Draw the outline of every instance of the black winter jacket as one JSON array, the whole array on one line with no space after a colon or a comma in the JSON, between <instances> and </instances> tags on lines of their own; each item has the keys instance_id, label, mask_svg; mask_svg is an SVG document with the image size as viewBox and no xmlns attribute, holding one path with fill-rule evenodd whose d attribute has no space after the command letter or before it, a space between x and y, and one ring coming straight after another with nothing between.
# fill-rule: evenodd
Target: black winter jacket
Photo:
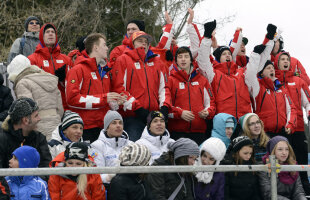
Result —
<instances>
[{"instance_id":1,"label":"black winter jacket","mask_svg":"<svg viewBox=\"0 0 310 200\"><path fill-rule=\"evenodd\" d=\"M5 120L2 125L2 127L0 130L0 168L8 168L9 166L9 161L12 157L12 154L14 150L22 145L26 145L34 147L39 152L40 156L40 160L39 167L49 167L49 163L52 159L49 150L46 139L46 137L39 132L35 131L30 132L29 136L25 137L22 135L22 131L21 129L16 131L14 131L13 126L10 121L11 120Z\"/></svg>"},{"instance_id":2,"label":"black winter jacket","mask_svg":"<svg viewBox=\"0 0 310 200\"><path fill-rule=\"evenodd\" d=\"M154 199L149 186L145 181L140 178L138 174L117 174L111 181L108 192L108 200L153 200Z\"/></svg>"},{"instance_id":3,"label":"black winter jacket","mask_svg":"<svg viewBox=\"0 0 310 200\"><path fill-rule=\"evenodd\" d=\"M14 100L12 96L11 91L8 87L4 86L3 87L4 80L2 74L0 74L0 121L4 121L8 114L8 111L13 101Z\"/></svg>"},{"instance_id":4,"label":"black winter jacket","mask_svg":"<svg viewBox=\"0 0 310 200\"><path fill-rule=\"evenodd\" d=\"M10 198L10 190L8 185L7 182L4 177L0 177L0 200L9 200Z\"/></svg>"},{"instance_id":5,"label":"black winter jacket","mask_svg":"<svg viewBox=\"0 0 310 200\"><path fill-rule=\"evenodd\" d=\"M151 187L152 192L156 200L167 200L179 185L181 182L181 177L180 179L181 174L175 173L153 173L147 175L147 181ZM185 181L183 186L176 196L175 200L191 200L195 199L193 189L194 185L192 176L188 174L188 175L185 176ZM170 157L168 152L162 154L159 158L154 161L152 165L157 166L169 165L173 165L173 164Z\"/></svg>"}]
</instances>

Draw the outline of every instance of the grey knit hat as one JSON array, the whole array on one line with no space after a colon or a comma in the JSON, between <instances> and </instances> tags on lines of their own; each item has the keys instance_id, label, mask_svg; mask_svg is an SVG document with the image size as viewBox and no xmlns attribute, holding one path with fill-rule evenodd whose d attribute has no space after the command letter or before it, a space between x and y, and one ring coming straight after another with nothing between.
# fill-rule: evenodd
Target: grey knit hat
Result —
<instances>
[{"instance_id":1,"label":"grey knit hat","mask_svg":"<svg viewBox=\"0 0 310 200\"><path fill-rule=\"evenodd\" d=\"M80 124L84 126L83 120L82 119L79 115L78 113L73 112L69 110L68 110L63 114L61 125L61 129L62 131L66 129L73 124Z\"/></svg>"},{"instance_id":2,"label":"grey knit hat","mask_svg":"<svg viewBox=\"0 0 310 200\"><path fill-rule=\"evenodd\" d=\"M122 149L120 154L119 156L120 164L123 166L143 166L148 165L149 161L151 157L151 154L149 150L146 146L139 144L133 143L126 146Z\"/></svg>"},{"instance_id":3,"label":"grey knit hat","mask_svg":"<svg viewBox=\"0 0 310 200\"><path fill-rule=\"evenodd\" d=\"M15 100L12 104L8 112L8 113L13 124L20 122L18 121L24 117L29 116L35 111L39 109L37 103L31 99L30 98L22 97L22 98Z\"/></svg>"},{"instance_id":4,"label":"grey knit hat","mask_svg":"<svg viewBox=\"0 0 310 200\"><path fill-rule=\"evenodd\" d=\"M24 24L26 32L28 32L28 24L31 22L29 21L35 20L39 22L40 26L40 28L42 24L40 20L38 20L40 19L35 16L31 16L29 17L25 20L25 24Z\"/></svg>"},{"instance_id":5,"label":"grey knit hat","mask_svg":"<svg viewBox=\"0 0 310 200\"><path fill-rule=\"evenodd\" d=\"M169 150L174 152L174 160L175 160L180 157L185 156L193 156L193 155L198 157L199 155L199 148L197 144L197 143L190 139L186 138L180 138L174 142L168 143L167 147L168 147Z\"/></svg>"},{"instance_id":6,"label":"grey knit hat","mask_svg":"<svg viewBox=\"0 0 310 200\"><path fill-rule=\"evenodd\" d=\"M121 115L116 111L109 110L106 114L104 118L104 130L106 131L110 124L113 120L121 120L123 123L123 119Z\"/></svg>"}]
</instances>

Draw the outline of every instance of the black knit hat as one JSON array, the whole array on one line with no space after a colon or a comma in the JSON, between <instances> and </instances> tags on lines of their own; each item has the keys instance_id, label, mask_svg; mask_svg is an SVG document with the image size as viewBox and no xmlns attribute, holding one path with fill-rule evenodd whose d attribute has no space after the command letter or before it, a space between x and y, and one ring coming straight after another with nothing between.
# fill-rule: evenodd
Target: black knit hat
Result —
<instances>
[{"instance_id":1,"label":"black knit hat","mask_svg":"<svg viewBox=\"0 0 310 200\"><path fill-rule=\"evenodd\" d=\"M85 45L84 42L87 37L88 36L83 36L79 38L78 39L76 42L76 46L79 50L81 52L85 49Z\"/></svg>"},{"instance_id":2,"label":"black knit hat","mask_svg":"<svg viewBox=\"0 0 310 200\"><path fill-rule=\"evenodd\" d=\"M244 37L243 36L242 41L244 44L245 45L247 45L248 41L248 38Z\"/></svg>"},{"instance_id":3,"label":"black knit hat","mask_svg":"<svg viewBox=\"0 0 310 200\"><path fill-rule=\"evenodd\" d=\"M65 160L74 159L82 160L83 161L87 161L88 157L88 148L89 148L87 144L83 142L74 142L67 145L66 148L65 153L64 151Z\"/></svg>"},{"instance_id":4,"label":"black knit hat","mask_svg":"<svg viewBox=\"0 0 310 200\"><path fill-rule=\"evenodd\" d=\"M155 117L157 117L161 118L165 120L165 118L163 114L161 112L157 111L151 111L147 117L147 128L149 129L152 122Z\"/></svg>"},{"instance_id":5,"label":"black knit hat","mask_svg":"<svg viewBox=\"0 0 310 200\"><path fill-rule=\"evenodd\" d=\"M258 71L258 76L261 77L262 77L262 74L264 70L267 66L271 64L272 65L274 66L275 65L271 62L273 61L267 60L263 68L259 73Z\"/></svg>"},{"instance_id":6,"label":"black knit hat","mask_svg":"<svg viewBox=\"0 0 310 200\"><path fill-rule=\"evenodd\" d=\"M144 31L145 33L145 26L144 21L140 20L132 20L128 21L128 22L126 26L127 28L128 24L133 23L137 25L140 31Z\"/></svg>"},{"instance_id":7,"label":"black knit hat","mask_svg":"<svg viewBox=\"0 0 310 200\"><path fill-rule=\"evenodd\" d=\"M42 24L40 20L35 16L32 16L28 17L25 21L24 28L25 26L25 31L28 32L28 24L31 22L29 21L35 20L39 22L40 26L40 28Z\"/></svg>"},{"instance_id":8,"label":"black knit hat","mask_svg":"<svg viewBox=\"0 0 310 200\"><path fill-rule=\"evenodd\" d=\"M73 124L81 124L83 127L84 125L82 118L78 115L80 114L73 112L69 110L67 110L63 115L61 122L61 130L63 131L69 127Z\"/></svg>"},{"instance_id":9,"label":"black knit hat","mask_svg":"<svg viewBox=\"0 0 310 200\"><path fill-rule=\"evenodd\" d=\"M176 51L175 56L175 61L177 64L177 55L180 54L180 50L182 49L187 51L189 53L191 60L192 63L193 61L193 57L191 52L189 48L185 46L181 46L183 47L179 47Z\"/></svg>"},{"instance_id":10,"label":"black knit hat","mask_svg":"<svg viewBox=\"0 0 310 200\"><path fill-rule=\"evenodd\" d=\"M249 145L253 145L253 143L251 139L249 137L245 136L240 136L232 140L231 145L231 149L233 152L237 152L243 147Z\"/></svg>"},{"instance_id":11,"label":"black knit hat","mask_svg":"<svg viewBox=\"0 0 310 200\"><path fill-rule=\"evenodd\" d=\"M43 33L43 35L48 28L53 28L56 33L56 30L54 26L52 24L48 23L49 24L46 24L44 28Z\"/></svg>"},{"instance_id":12,"label":"black knit hat","mask_svg":"<svg viewBox=\"0 0 310 200\"><path fill-rule=\"evenodd\" d=\"M227 51L231 52L229 48L230 47L224 46L219 46L213 53L214 56L217 61L220 62L220 59L222 54L225 50L229 50Z\"/></svg>"},{"instance_id":13,"label":"black knit hat","mask_svg":"<svg viewBox=\"0 0 310 200\"><path fill-rule=\"evenodd\" d=\"M19 122L23 117L29 116L35 111L39 109L37 103L31 99L29 98L23 97L14 101L9 109L8 113L13 124L15 124Z\"/></svg>"}]
</instances>

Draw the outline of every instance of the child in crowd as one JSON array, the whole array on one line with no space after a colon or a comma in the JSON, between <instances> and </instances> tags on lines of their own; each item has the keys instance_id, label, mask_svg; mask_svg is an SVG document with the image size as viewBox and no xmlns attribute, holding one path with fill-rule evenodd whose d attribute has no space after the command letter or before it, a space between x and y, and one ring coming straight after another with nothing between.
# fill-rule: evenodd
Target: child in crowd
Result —
<instances>
[{"instance_id":1,"label":"child in crowd","mask_svg":"<svg viewBox=\"0 0 310 200\"><path fill-rule=\"evenodd\" d=\"M144 130L140 139L135 142L138 144L142 144L146 146L149 149L151 153L151 157L150 164L152 164L155 159L159 158L162 153L168 151L167 145L169 142L173 142L174 140L170 138L170 136L169 132L166 128L164 115L161 112L157 111L151 111L147 118L147 125Z\"/></svg>"},{"instance_id":2,"label":"child in crowd","mask_svg":"<svg viewBox=\"0 0 310 200\"><path fill-rule=\"evenodd\" d=\"M10 196L12 200L33 199L38 199L45 200L50 199L47 184L44 180L37 176L7 176L6 179L10 188ZM37 168L39 164L40 160L40 155L36 149L32 147L24 145L18 148L12 153L12 158L9 162L9 168Z\"/></svg>"},{"instance_id":3,"label":"child in crowd","mask_svg":"<svg viewBox=\"0 0 310 200\"><path fill-rule=\"evenodd\" d=\"M118 174L112 179L108 193L108 200L149 200L153 199L153 195L151 194L151 190L148 184L145 180L145 174ZM146 146L139 144L132 143L122 149L119 158L121 166L144 166L148 165L151 157L151 153Z\"/></svg>"},{"instance_id":4,"label":"child in crowd","mask_svg":"<svg viewBox=\"0 0 310 200\"><path fill-rule=\"evenodd\" d=\"M223 172L199 172L196 174L195 189L195 195L197 200L224 200L224 195L225 177ZM204 141L200 147L200 156L195 164L198 165L219 165L221 160L224 158L226 151L226 146L221 140L217 138L212 137Z\"/></svg>"},{"instance_id":5,"label":"child in crowd","mask_svg":"<svg viewBox=\"0 0 310 200\"><path fill-rule=\"evenodd\" d=\"M277 198L283 200L289 199L300 200L306 200L302 184L301 185L300 177L298 172L289 172L281 171L277 177ZM286 137L280 136L276 136L269 140L266 149L267 149L267 153L263 158L264 163L266 163L269 156L274 154L279 164L284 165L293 165L297 164L295 155L293 150ZM266 172L259 172L260 186L262 194L265 199L271 199L271 183L270 178Z\"/></svg>"},{"instance_id":6,"label":"child in crowd","mask_svg":"<svg viewBox=\"0 0 310 200\"><path fill-rule=\"evenodd\" d=\"M226 146L227 149L229 145L231 140L231 137L236 127L237 123L237 121L232 115L224 113L220 113L216 115L213 120L213 129L211 133L211 137L215 137L221 139L224 143Z\"/></svg>"},{"instance_id":7,"label":"child in crowd","mask_svg":"<svg viewBox=\"0 0 310 200\"><path fill-rule=\"evenodd\" d=\"M253 141L254 147L254 154L256 163L262 163L262 158L266 153L266 146L269 140L269 138L266 134L264 130L264 125L263 123L258 116L254 113L248 113L246 114L240 118L240 123L243 131L243 135L247 136L248 137Z\"/></svg>"},{"instance_id":8,"label":"child in crowd","mask_svg":"<svg viewBox=\"0 0 310 200\"><path fill-rule=\"evenodd\" d=\"M193 181L191 173L151 173L147 175L147 180L151 187L154 199L175 199L179 200L183 199L190 200L194 200ZM186 138L180 138L174 142L168 143L168 147L169 151L164 153L157 159L153 162L152 166L161 166L190 165L194 164L199 155L199 149L197 144L193 140Z\"/></svg>"},{"instance_id":9,"label":"child in crowd","mask_svg":"<svg viewBox=\"0 0 310 200\"><path fill-rule=\"evenodd\" d=\"M84 124L82 119L79 115L78 113L73 112L69 110L67 110L64 114L61 121L61 124L56 127L52 134L52 138L48 143L49 149L53 159L60 153L65 151L67 145L71 143L72 142L81 142L83 141L82 137Z\"/></svg>"},{"instance_id":10,"label":"child in crowd","mask_svg":"<svg viewBox=\"0 0 310 200\"><path fill-rule=\"evenodd\" d=\"M88 199L97 200L105 200L105 188L103 184L99 174L82 174L78 175L51 175L48 183L50 195L52 200L69 200L67 199L84 200ZM92 163L88 158L88 147L86 143L80 142L68 144L64 153L64 162L58 164L58 167L62 166L65 167L86 167Z\"/></svg>"},{"instance_id":11,"label":"child in crowd","mask_svg":"<svg viewBox=\"0 0 310 200\"><path fill-rule=\"evenodd\" d=\"M259 190L259 186L258 177L255 172L226 172L225 175L225 199L234 200L248 200L250 199L255 200L259 200L261 199ZM235 165L251 165L255 164L254 154L253 149L253 143L251 139L246 136L239 136L233 140L229 148L232 152L230 159L230 163L226 164Z\"/></svg>"}]
</instances>

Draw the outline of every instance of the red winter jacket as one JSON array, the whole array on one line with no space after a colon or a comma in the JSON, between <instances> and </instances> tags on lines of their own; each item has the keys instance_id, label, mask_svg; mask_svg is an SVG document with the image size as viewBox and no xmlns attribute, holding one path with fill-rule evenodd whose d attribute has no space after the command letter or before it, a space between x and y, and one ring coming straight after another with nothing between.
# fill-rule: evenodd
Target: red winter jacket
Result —
<instances>
[{"instance_id":1,"label":"red winter jacket","mask_svg":"<svg viewBox=\"0 0 310 200\"><path fill-rule=\"evenodd\" d=\"M166 97L165 105L168 106L171 114L169 114L170 119L168 125L170 131L177 132L189 132L205 133L206 129L206 124L205 120L199 117L198 112L206 109L209 113L208 119L212 119L215 113L215 102L213 94L210 86L207 79L198 72L196 67L189 76L184 70L178 70L174 65L174 69L171 74L169 78L168 85L166 85ZM185 121L181 117L183 110L192 111L196 118L190 122Z\"/></svg>"},{"instance_id":2,"label":"red winter jacket","mask_svg":"<svg viewBox=\"0 0 310 200\"><path fill-rule=\"evenodd\" d=\"M292 71L276 70L276 76L284 85L284 86L288 92L296 108L297 112L297 122L295 131L299 131L303 132L304 131L304 127L303 112L302 107L306 108L307 117L310 109L310 92L308 87L304 80L298 77L294 76L294 74Z\"/></svg>"},{"instance_id":3,"label":"red winter jacket","mask_svg":"<svg viewBox=\"0 0 310 200\"><path fill-rule=\"evenodd\" d=\"M130 44L131 44L130 37L129 39L127 35L123 38L122 45L116 46L111 52L109 58L110 56L110 63L111 67L113 67L115 63L117 58L122 55L126 48L127 49Z\"/></svg>"},{"instance_id":4,"label":"red winter jacket","mask_svg":"<svg viewBox=\"0 0 310 200\"><path fill-rule=\"evenodd\" d=\"M247 113L252 112L251 105L250 96L247 85L245 84L244 69L238 69L237 63L233 62L228 62L220 63L213 65L215 74L211 84L211 86L215 96L216 106L216 113L225 113L233 115L237 120L242 116Z\"/></svg>"},{"instance_id":5,"label":"red winter jacket","mask_svg":"<svg viewBox=\"0 0 310 200\"><path fill-rule=\"evenodd\" d=\"M275 91L273 81L269 78L264 78L259 80L260 89L258 94L255 98L255 103L256 107L255 112L264 123L265 130L266 132L279 133L282 128L290 128L293 134L295 130L297 120L296 109L285 88L283 87Z\"/></svg>"},{"instance_id":6,"label":"red winter jacket","mask_svg":"<svg viewBox=\"0 0 310 200\"><path fill-rule=\"evenodd\" d=\"M53 48L48 48L45 44L43 38L43 34L45 26L49 24L52 25L56 31L56 27L52 24L48 23L48 24L46 24L41 27L39 36L40 42L37 46L35 52L29 56L28 57L32 65L36 65L45 71L54 75L55 75L55 70L56 70L64 65L66 65L66 71L67 73L72 66L72 62L70 58L64 54L61 54L60 49L60 47L58 43L57 32L56 33L56 40L55 44ZM61 92L62 100L64 109L68 109L65 96L65 87L64 82L59 82L58 87Z\"/></svg>"},{"instance_id":7,"label":"red winter jacket","mask_svg":"<svg viewBox=\"0 0 310 200\"><path fill-rule=\"evenodd\" d=\"M165 99L165 80L164 76L162 72L162 64L160 60L155 53L154 55L149 51L151 55L147 57L143 48L137 48L139 49L126 50L117 60L113 68L113 88L112 90L118 93L125 93L128 97L127 102L124 103L124 111L126 116L133 116L135 115L132 111L142 107L150 111L157 110L162 106Z\"/></svg>"},{"instance_id":8,"label":"red winter jacket","mask_svg":"<svg viewBox=\"0 0 310 200\"><path fill-rule=\"evenodd\" d=\"M81 62L76 64L69 72L66 79L66 96L68 105L72 111L79 113L84 122L84 129L89 129L97 127L102 128L103 126L103 120L106 113L110 108L107 102L107 93L110 92L110 83L111 79L109 70L112 68L104 67L108 72L101 78L97 67L96 58L84 58Z\"/></svg>"}]
</instances>

